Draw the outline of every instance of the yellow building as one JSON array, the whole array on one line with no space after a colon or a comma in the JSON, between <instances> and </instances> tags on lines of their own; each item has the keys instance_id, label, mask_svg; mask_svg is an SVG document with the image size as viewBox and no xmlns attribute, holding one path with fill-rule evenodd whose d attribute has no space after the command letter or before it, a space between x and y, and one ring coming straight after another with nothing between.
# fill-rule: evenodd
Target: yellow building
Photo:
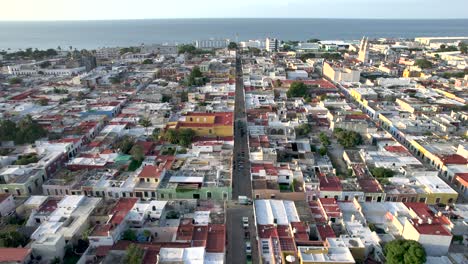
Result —
<instances>
[{"instance_id":1,"label":"yellow building","mask_svg":"<svg viewBox=\"0 0 468 264\"><path fill-rule=\"evenodd\" d=\"M423 77L421 76L422 72L408 69L407 67L403 72L403 76L401 77L405 77L407 78L414 77L416 78Z\"/></svg>"},{"instance_id":2,"label":"yellow building","mask_svg":"<svg viewBox=\"0 0 468 264\"><path fill-rule=\"evenodd\" d=\"M419 176L414 178L418 184L421 188L423 192L418 193L418 202L424 202L429 205L438 204L451 204L455 202L458 197L458 193L450 187L450 186L437 176Z\"/></svg>"},{"instance_id":3,"label":"yellow building","mask_svg":"<svg viewBox=\"0 0 468 264\"><path fill-rule=\"evenodd\" d=\"M178 121L175 125L175 129L188 128L194 130L197 136L218 137L229 137L233 136L233 112L218 112L216 113L190 113L186 115L182 121Z\"/></svg>"}]
</instances>

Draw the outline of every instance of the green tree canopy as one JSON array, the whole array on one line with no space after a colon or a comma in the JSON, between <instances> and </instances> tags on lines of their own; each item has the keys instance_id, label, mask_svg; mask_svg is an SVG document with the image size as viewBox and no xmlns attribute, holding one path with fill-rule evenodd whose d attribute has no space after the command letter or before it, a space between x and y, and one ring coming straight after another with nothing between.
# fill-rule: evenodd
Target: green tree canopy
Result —
<instances>
[{"instance_id":1,"label":"green tree canopy","mask_svg":"<svg viewBox=\"0 0 468 264\"><path fill-rule=\"evenodd\" d=\"M146 59L141 63L144 64L153 64L153 60L151 59Z\"/></svg>"},{"instance_id":2,"label":"green tree canopy","mask_svg":"<svg viewBox=\"0 0 468 264\"><path fill-rule=\"evenodd\" d=\"M124 263L127 264L139 264L143 262L144 250L137 245L135 244L130 244L126 250L126 255L124 259Z\"/></svg>"},{"instance_id":3,"label":"green tree canopy","mask_svg":"<svg viewBox=\"0 0 468 264\"><path fill-rule=\"evenodd\" d=\"M459 44L459 48L462 54L468 54L468 45L466 43L462 42Z\"/></svg>"},{"instance_id":4,"label":"green tree canopy","mask_svg":"<svg viewBox=\"0 0 468 264\"><path fill-rule=\"evenodd\" d=\"M22 83L22 79L18 77L14 77L10 79L9 82L10 85L20 84Z\"/></svg>"},{"instance_id":5,"label":"green tree canopy","mask_svg":"<svg viewBox=\"0 0 468 264\"><path fill-rule=\"evenodd\" d=\"M122 234L122 240L135 241L137 240L137 235L135 231L131 229L129 229L125 230Z\"/></svg>"},{"instance_id":6,"label":"green tree canopy","mask_svg":"<svg viewBox=\"0 0 468 264\"><path fill-rule=\"evenodd\" d=\"M194 130L192 129L181 129L177 130L173 129L170 129L166 131L163 138L173 144L177 144L186 147L190 146L196 134Z\"/></svg>"},{"instance_id":7,"label":"green tree canopy","mask_svg":"<svg viewBox=\"0 0 468 264\"><path fill-rule=\"evenodd\" d=\"M394 176L394 172L393 170L381 167L374 167L376 168L371 168L370 170L372 174L375 178L389 178Z\"/></svg>"},{"instance_id":8,"label":"green tree canopy","mask_svg":"<svg viewBox=\"0 0 468 264\"><path fill-rule=\"evenodd\" d=\"M287 92L287 96L288 98L299 97L306 97L308 94L309 89L307 85L302 82L298 82L296 81L291 84Z\"/></svg>"},{"instance_id":9,"label":"green tree canopy","mask_svg":"<svg viewBox=\"0 0 468 264\"><path fill-rule=\"evenodd\" d=\"M318 151L318 152L321 156L325 156L326 155L328 150L327 147L321 147Z\"/></svg>"},{"instance_id":10,"label":"green tree canopy","mask_svg":"<svg viewBox=\"0 0 468 264\"><path fill-rule=\"evenodd\" d=\"M124 154L129 154L130 152L130 151L135 143L135 141L132 137L128 136L124 136L118 141L114 144L114 147L120 149L120 151Z\"/></svg>"},{"instance_id":11,"label":"green tree canopy","mask_svg":"<svg viewBox=\"0 0 468 264\"><path fill-rule=\"evenodd\" d=\"M180 54L187 53L191 54L195 53L197 49L194 45L189 44L186 44L178 46L178 53Z\"/></svg>"},{"instance_id":12,"label":"green tree canopy","mask_svg":"<svg viewBox=\"0 0 468 264\"><path fill-rule=\"evenodd\" d=\"M145 157L144 150L142 146L138 144L136 144L131 148L130 153L133 159L133 160L138 161L142 161Z\"/></svg>"},{"instance_id":13,"label":"green tree canopy","mask_svg":"<svg viewBox=\"0 0 468 264\"><path fill-rule=\"evenodd\" d=\"M362 138L360 134L356 132L347 130L342 130L344 129L336 128L334 132L335 136L340 144L345 147L347 148L354 147L362 143Z\"/></svg>"},{"instance_id":14,"label":"green tree canopy","mask_svg":"<svg viewBox=\"0 0 468 264\"><path fill-rule=\"evenodd\" d=\"M230 42L228 45L228 49L229 49L233 50L238 48L238 46L236 42Z\"/></svg>"},{"instance_id":15,"label":"green tree canopy","mask_svg":"<svg viewBox=\"0 0 468 264\"><path fill-rule=\"evenodd\" d=\"M432 68L433 65L432 62L426 59L419 59L415 61L415 66L417 66L421 68L422 69Z\"/></svg>"},{"instance_id":16,"label":"green tree canopy","mask_svg":"<svg viewBox=\"0 0 468 264\"><path fill-rule=\"evenodd\" d=\"M416 241L412 240L397 239L390 242L385 245L385 251L384 249L386 259L388 264L421 264L425 263L426 259L426 253L424 249L421 244Z\"/></svg>"},{"instance_id":17,"label":"green tree canopy","mask_svg":"<svg viewBox=\"0 0 468 264\"><path fill-rule=\"evenodd\" d=\"M190 86L195 86L193 85L200 86L205 85L207 81L205 77L203 77L203 75L199 67L197 66L195 66L192 70L187 79L187 85Z\"/></svg>"},{"instance_id":18,"label":"green tree canopy","mask_svg":"<svg viewBox=\"0 0 468 264\"><path fill-rule=\"evenodd\" d=\"M312 128L310 124L306 123L304 124L302 124L295 128L296 134L298 136L306 136L312 131L311 128Z\"/></svg>"},{"instance_id":19,"label":"green tree canopy","mask_svg":"<svg viewBox=\"0 0 468 264\"><path fill-rule=\"evenodd\" d=\"M325 146L329 146L331 143L329 137L323 132L322 131L319 135L319 139L321 143Z\"/></svg>"},{"instance_id":20,"label":"green tree canopy","mask_svg":"<svg viewBox=\"0 0 468 264\"><path fill-rule=\"evenodd\" d=\"M32 120L31 116L27 115L22 119L17 124L10 120L2 120L0 123L0 141L13 141L17 144L34 143L36 140L47 136L47 131L40 125L36 121Z\"/></svg>"},{"instance_id":21,"label":"green tree canopy","mask_svg":"<svg viewBox=\"0 0 468 264\"><path fill-rule=\"evenodd\" d=\"M28 239L25 235L24 235L16 231L9 231L11 232L1 234L0 236L3 240L4 247L10 247L14 248L27 245Z\"/></svg>"}]
</instances>

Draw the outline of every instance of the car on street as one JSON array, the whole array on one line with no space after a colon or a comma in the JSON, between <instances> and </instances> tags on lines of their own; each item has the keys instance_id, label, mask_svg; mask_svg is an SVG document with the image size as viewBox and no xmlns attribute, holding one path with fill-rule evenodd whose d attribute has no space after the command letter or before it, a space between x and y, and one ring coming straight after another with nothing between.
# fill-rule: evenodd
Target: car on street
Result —
<instances>
[{"instance_id":1,"label":"car on street","mask_svg":"<svg viewBox=\"0 0 468 264\"><path fill-rule=\"evenodd\" d=\"M249 228L249 222L248 217L242 217L242 224L244 228Z\"/></svg>"},{"instance_id":2,"label":"car on street","mask_svg":"<svg viewBox=\"0 0 468 264\"><path fill-rule=\"evenodd\" d=\"M250 241L246 241L245 244L245 251L247 255L251 255L252 253L251 243Z\"/></svg>"}]
</instances>

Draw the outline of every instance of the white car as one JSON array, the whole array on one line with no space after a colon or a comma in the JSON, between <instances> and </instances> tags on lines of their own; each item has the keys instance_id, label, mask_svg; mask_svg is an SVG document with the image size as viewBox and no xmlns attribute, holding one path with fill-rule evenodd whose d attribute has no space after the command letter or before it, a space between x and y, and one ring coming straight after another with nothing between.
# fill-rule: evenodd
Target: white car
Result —
<instances>
[{"instance_id":1,"label":"white car","mask_svg":"<svg viewBox=\"0 0 468 264\"><path fill-rule=\"evenodd\" d=\"M242 224L244 228L249 228L249 222L248 217L243 217L242 220Z\"/></svg>"},{"instance_id":2,"label":"white car","mask_svg":"<svg viewBox=\"0 0 468 264\"><path fill-rule=\"evenodd\" d=\"M251 243L250 241L246 241L245 244L245 251L247 255L251 255L252 253Z\"/></svg>"}]
</instances>

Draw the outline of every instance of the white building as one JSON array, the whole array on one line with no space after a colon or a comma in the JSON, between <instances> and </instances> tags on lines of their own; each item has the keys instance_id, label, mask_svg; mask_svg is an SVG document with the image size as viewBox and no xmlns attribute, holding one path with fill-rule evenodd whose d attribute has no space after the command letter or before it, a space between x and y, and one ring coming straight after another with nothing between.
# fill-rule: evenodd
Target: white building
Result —
<instances>
[{"instance_id":1,"label":"white building","mask_svg":"<svg viewBox=\"0 0 468 264\"><path fill-rule=\"evenodd\" d=\"M276 38L266 38L265 47L267 51L271 52L275 52L279 50L280 41Z\"/></svg>"},{"instance_id":2,"label":"white building","mask_svg":"<svg viewBox=\"0 0 468 264\"><path fill-rule=\"evenodd\" d=\"M218 49L227 48L229 44L230 41L227 39L223 40L219 40L212 39L208 40L197 40L195 43L195 47L199 49Z\"/></svg>"}]
</instances>

